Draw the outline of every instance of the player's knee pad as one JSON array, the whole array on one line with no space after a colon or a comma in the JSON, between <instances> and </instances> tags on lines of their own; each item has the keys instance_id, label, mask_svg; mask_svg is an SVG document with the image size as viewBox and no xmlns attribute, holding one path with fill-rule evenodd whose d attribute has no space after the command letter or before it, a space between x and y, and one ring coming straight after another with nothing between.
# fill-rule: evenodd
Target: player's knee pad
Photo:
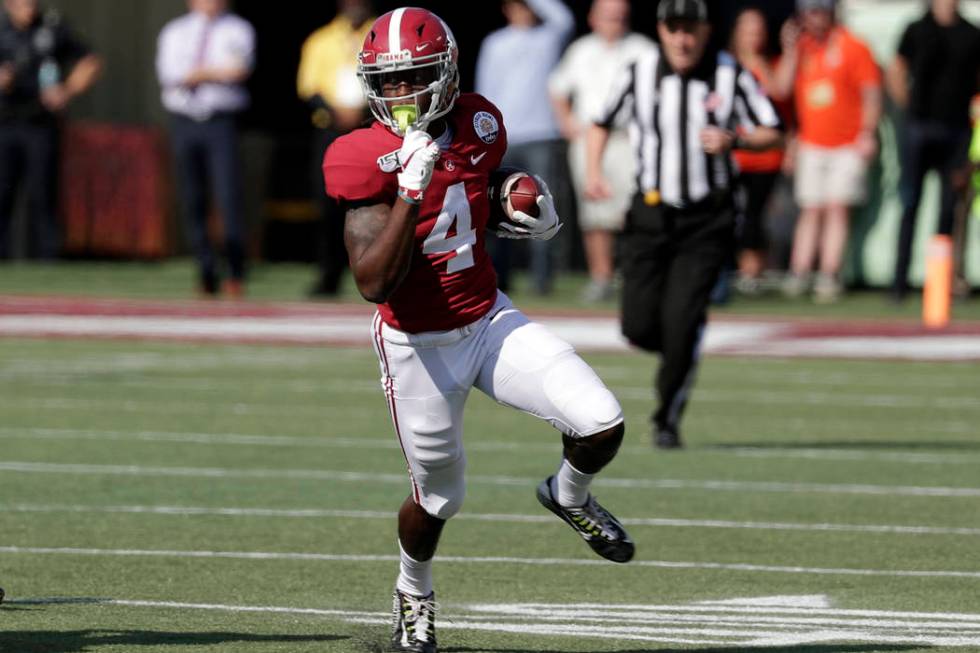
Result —
<instances>
[{"instance_id":1,"label":"player's knee pad","mask_svg":"<svg viewBox=\"0 0 980 653\"><path fill-rule=\"evenodd\" d=\"M413 451L416 474L415 480L419 490L422 507L430 514L440 519L447 520L458 512L462 504L465 493L464 473L465 469L465 457L459 438L447 433L430 433L424 434L416 433L413 439Z\"/></svg>"},{"instance_id":2,"label":"player's knee pad","mask_svg":"<svg viewBox=\"0 0 980 653\"><path fill-rule=\"evenodd\" d=\"M567 434L579 438L586 437L610 429L623 420L622 408L614 396L586 363L574 353L570 353L552 367L545 382L545 389L550 401L561 413L562 431Z\"/></svg>"},{"instance_id":3,"label":"player's knee pad","mask_svg":"<svg viewBox=\"0 0 980 653\"><path fill-rule=\"evenodd\" d=\"M462 445L459 420L454 418L454 407L458 402L447 401L442 397L433 397L431 401L425 403L424 410L416 410L412 417L407 417L404 423L409 429L405 448L420 496L420 505L431 515L444 520L456 514L462 504L465 492L464 484L465 454Z\"/></svg>"},{"instance_id":4,"label":"player's knee pad","mask_svg":"<svg viewBox=\"0 0 980 653\"><path fill-rule=\"evenodd\" d=\"M439 519L448 520L459 512L465 498L465 486L464 475L461 469L457 472L448 468L428 474L423 482L418 482L420 497L420 504L427 513Z\"/></svg>"},{"instance_id":5,"label":"player's knee pad","mask_svg":"<svg viewBox=\"0 0 980 653\"><path fill-rule=\"evenodd\" d=\"M624 422L620 422L605 430L589 436L565 442L577 448L587 450L589 458L595 465L601 468L610 462L616 455L624 437L625 429Z\"/></svg>"}]
</instances>

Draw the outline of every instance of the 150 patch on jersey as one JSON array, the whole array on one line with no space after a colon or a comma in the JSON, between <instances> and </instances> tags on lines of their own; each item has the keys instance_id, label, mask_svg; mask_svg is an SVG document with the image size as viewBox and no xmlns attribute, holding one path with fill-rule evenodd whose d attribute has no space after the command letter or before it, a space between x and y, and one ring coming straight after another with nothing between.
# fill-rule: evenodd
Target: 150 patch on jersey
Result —
<instances>
[{"instance_id":1,"label":"150 patch on jersey","mask_svg":"<svg viewBox=\"0 0 980 653\"><path fill-rule=\"evenodd\" d=\"M481 110L474 115L473 123L476 134L483 142L489 145L493 143L497 140L499 133L499 125L497 119L491 114Z\"/></svg>"},{"instance_id":2,"label":"150 patch on jersey","mask_svg":"<svg viewBox=\"0 0 980 653\"><path fill-rule=\"evenodd\" d=\"M377 159L377 163L380 170L385 173L391 173L397 171L401 165L398 156L400 150L396 150L381 156Z\"/></svg>"}]
</instances>

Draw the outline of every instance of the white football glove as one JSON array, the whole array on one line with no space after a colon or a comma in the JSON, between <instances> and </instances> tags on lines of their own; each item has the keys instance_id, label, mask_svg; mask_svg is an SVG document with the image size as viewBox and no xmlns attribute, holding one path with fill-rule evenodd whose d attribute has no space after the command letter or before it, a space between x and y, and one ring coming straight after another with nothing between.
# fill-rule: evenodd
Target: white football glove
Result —
<instances>
[{"instance_id":1,"label":"white football glove","mask_svg":"<svg viewBox=\"0 0 980 653\"><path fill-rule=\"evenodd\" d=\"M425 191L431 180L435 164L440 156L440 148L426 131L410 128L404 138L398 157L402 170L397 176L399 185L399 195L408 201L414 203L421 203Z\"/></svg>"},{"instance_id":2,"label":"white football glove","mask_svg":"<svg viewBox=\"0 0 980 653\"><path fill-rule=\"evenodd\" d=\"M533 217L523 212L514 210L509 218L518 224L512 224L506 221L500 222L497 235L504 238L519 239L530 238L540 240L550 240L560 231L562 224L555 209L553 197L545 182L537 174L533 176L542 194L537 197L537 204L539 208L539 217Z\"/></svg>"}]
</instances>

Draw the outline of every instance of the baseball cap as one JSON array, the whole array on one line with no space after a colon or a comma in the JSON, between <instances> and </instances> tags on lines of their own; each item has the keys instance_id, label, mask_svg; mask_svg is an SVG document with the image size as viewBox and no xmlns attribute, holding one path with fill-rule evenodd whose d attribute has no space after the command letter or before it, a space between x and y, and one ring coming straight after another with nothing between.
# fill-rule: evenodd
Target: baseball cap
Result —
<instances>
[{"instance_id":1,"label":"baseball cap","mask_svg":"<svg viewBox=\"0 0 980 653\"><path fill-rule=\"evenodd\" d=\"M661 0L658 8L657 15L658 21L662 22L673 19L688 19L703 22L707 21L707 7L704 0Z\"/></svg>"},{"instance_id":2,"label":"baseball cap","mask_svg":"<svg viewBox=\"0 0 980 653\"><path fill-rule=\"evenodd\" d=\"M812 9L831 11L835 10L836 0L797 0L796 5L799 12Z\"/></svg>"}]
</instances>

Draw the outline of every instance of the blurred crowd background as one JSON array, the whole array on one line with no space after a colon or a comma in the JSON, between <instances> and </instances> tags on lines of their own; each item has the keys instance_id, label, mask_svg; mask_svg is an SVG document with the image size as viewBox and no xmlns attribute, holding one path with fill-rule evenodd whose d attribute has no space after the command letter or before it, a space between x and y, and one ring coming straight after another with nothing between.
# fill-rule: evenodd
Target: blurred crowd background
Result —
<instances>
[{"instance_id":1,"label":"blurred crowd background","mask_svg":"<svg viewBox=\"0 0 980 653\"><path fill-rule=\"evenodd\" d=\"M228 262L204 261L198 291L218 293L220 276L233 297L244 293L246 263L290 261L311 263L310 295L334 295L343 279L336 213L324 201L316 164L332 138L362 121L358 87L331 70L329 82L315 61L342 59L345 46L354 53L371 18L402 4L388 1L321 0L314 2L232 1L228 8L252 26L253 49L243 55L244 68L228 84L242 84L248 99L240 103L228 97L239 155L234 162L242 176L227 187L241 190L240 204L223 200L221 187L204 186L205 221L198 230L194 223L195 197L187 198L188 170L193 168L193 136L174 123L174 105L161 100L161 30L189 11L187 0L4 0L5 15L20 4L35 4L41 20L52 20L79 41L70 68L83 61L72 92L51 108L60 135L54 145L58 175L53 176L53 235L32 222L36 203L27 187L15 197L1 255L4 259L93 258L155 260L201 252L201 238L215 243ZM575 161L574 68L549 83L547 75L528 87L525 75L558 68L563 49L596 28L591 0L443 2L417 2L443 17L459 39L462 91L481 90L501 105L514 145L533 162L535 154L521 146L549 141L549 178L567 227L545 253L527 249L495 255L506 285L509 267L530 269L534 292L549 293L552 275L589 269L592 280L582 299L601 302L613 296L614 267L595 252L614 246L616 226L584 226L600 235L583 239L581 200L568 163L569 148ZM908 144L908 113L890 92L884 94L884 112L876 130L877 152L869 170L865 199L851 215L849 243L839 278L847 285L890 289L898 301L904 297L896 276L903 208L903 153ZM763 236L747 257L733 257L730 274L719 283L718 301L731 292L751 294L785 291L798 212L792 188L793 169L779 158L770 195L758 210ZM900 43L909 25L930 11L924 0L843 0L836 5L838 21L870 48L887 88ZM709 6L715 47L734 47L733 27L746 8L758 8L750 39L762 60L777 62L786 39L784 24L797 12L796 0L711 0ZM510 57L528 68L491 66L490 81L480 67L488 36L515 21L513 10L529 12L532 27L551 19L533 14L557 3L564 8L568 23L547 38L557 39L555 47L523 43ZM980 216L970 218L971 170L965 162L955 178L955 223L951 229L956 247L957 293L980 286ZM914 287L922 283L926 243L939 226L941 197L939 175L929 173L910 234L909 280ZM631 31L656 39L656 1L632 0ZM959 2L959 13L974 25L980 23L980 1ZM0 159L7 185L13 168L29 166L27 156ZM508 115L508 105L529 107L519 111L545 112L551 117ZM73 70L41 67L39 86L47 75L67 77ZM533 132L529 126L550 118L553 132ZM352 12L357 25L335 20L343 11ZM230 223L226 214L241 211L240 228ZM492 85L502 85L508 98L493 97ZM0 121L0 137L12 133L9 121ZM201 117L188 115L192 129ZM206 265L222 267L210 274Z\"/></svg>"}]
</instances>

